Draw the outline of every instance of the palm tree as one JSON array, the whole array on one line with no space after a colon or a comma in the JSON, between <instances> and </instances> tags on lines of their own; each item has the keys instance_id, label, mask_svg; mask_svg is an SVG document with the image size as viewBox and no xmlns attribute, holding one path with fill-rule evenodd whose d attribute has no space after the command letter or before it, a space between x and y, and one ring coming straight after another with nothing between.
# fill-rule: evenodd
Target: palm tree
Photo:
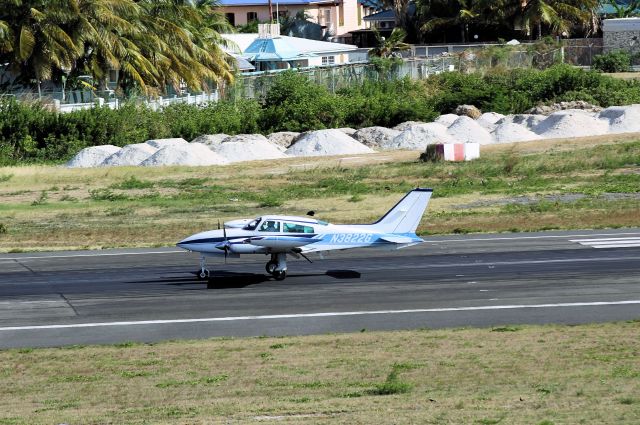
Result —
<instances>
[{"instance_id":1,"label":"palm tree","mask_svg":"<svg viewBox=\"0 0 640 425\"><path fill-rule=\"evenodd\" d=\"M76 44L67 29L79 11L77 2L73 0L57 0L53 1L37 0L0 0L0 53L3 59L9 61L10 67L18 71L25 81L35 80L41 97L41 81L51 79L59 70L72 68L81 51L80 47Z\"/></svg>"},{"instance_id":2,"label":"palm tree","mask_svg":"<svg viewBox=\"0 0 640 425\"><path fill-rule=\"evenodd\" d=\"M542 38L543 24L551 28L552 33L558 34L565 33L569 34L575 25L586 25L591 21L594 9L598 6L598 0L527 0L522 2L522 7L516 18L517 22L531 35L533 26L537 28L537 38ZM520 0L514 0L514 2L520 2Z\"/></svg>"},{"instance_id":3,"label":"palm tree","mask_svg":"<svg viewBox=\"0 0 640 425\"><path fill-rule=\"evenodd\" d=\"M616 0L602 0L603 5L609 5L613 8L614 12L614 16L618 18L624 18L638 16L638 11L640 8L640 0L632 0L626 3L622 3Z\"/></svg>"},{"instance_id":4,"label":"palm tree","mask_svg":"<svg viewBox=\"0 0 640 425\"><path fill-rule=\"evenodd\" d=\"M474 4L472 0L458 0L454 1L438 0L423 0L420 4L419 16L423 17L428 19L420 27L421 31L430 32L447 27L451 27L455 26L460 27L461 41L465 43L469 24L475 21L479 16L473 8Z\"/></svg>"}]
</instances>

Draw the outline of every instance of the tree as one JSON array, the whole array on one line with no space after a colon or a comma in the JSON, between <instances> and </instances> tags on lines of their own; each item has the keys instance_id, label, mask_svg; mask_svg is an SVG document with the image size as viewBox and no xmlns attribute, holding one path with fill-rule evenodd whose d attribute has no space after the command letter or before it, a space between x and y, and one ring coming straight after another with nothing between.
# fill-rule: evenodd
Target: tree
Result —
<instances>
[{"instance_id":1,"label":"tree","mask_svg":"<svg viewBox=\"0 0 640 425\"><path fill-rule=\"evenodd\" d=\"M615 0L603 0L602 3L604 5L608 5L612 7L614 11L614 16L618 18L623 18L632 17L640 15L639 11L640 9L640 0L631 0L627 2L622 2Z\"/></svg>"},{"instance_id":2,"label":"tree","mask_svg":"<svg viewBox=\"0 0 640 425\"><path fill-rule=\"evenodd\" d=\"M404 42L407 33L401 28L395 27L388 38L381 37L380 33L374 28L373 30L376 37L378 46L369 50L369 55L382 58L389 58L397 55L398 52L410 49L410 45Z\"/></svg>"},{"instance_id":3,"label":"tree","mask_svg":"<svg viewBox=\"0 0 640 425\"><path fill-rule=\"evenodd\" d=\"M575 25L586 26L591 22L595 10L598 5L598 0L529 0L521 2L523 5L516 17L516 22L520 23L522 28L526 30L528 35L531 35L533 26L537 28L537 38L540 39L543 35L543 25L549 27L553 33L558 35L564 33L569 34ZM514 0L514 2L520 2L520 0Z\"/></svg>"},{"instance_id":4,"label":"tree","mask_svg":"<svg viewBox=\"0 0 640 425\"><path fill-rule=\"evenodd\" d=\"M458 0L454 1L438 0L423 0L420 4L418 15L423 19L427 19L420 27L421 31L428 32L432 32L447 27L452 27L456 26L460 28L461 39L462 43L466 41L466 35L468 31L468 25L480 16L473 9L473 5L472 0Z\"/></svg>"}]
</instances>

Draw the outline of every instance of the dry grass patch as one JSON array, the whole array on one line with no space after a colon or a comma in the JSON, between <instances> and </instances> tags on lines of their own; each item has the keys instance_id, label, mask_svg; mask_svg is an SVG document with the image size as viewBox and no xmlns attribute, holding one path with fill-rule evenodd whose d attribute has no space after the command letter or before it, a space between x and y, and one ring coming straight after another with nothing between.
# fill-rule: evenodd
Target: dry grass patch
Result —
<instances>
[{"instance_id":1,"label":"dry grass patch","mask_svg":"<svg viewBox=\"0 0 640 425\"><path fill-rule=\"evenodd\" d=\"M582 326L506 327L484 329L432 330L275 338L221 339L151 344L127 344L59 349L11 350L0 352L0 424L78 423L258 423L269 419L287 423L343 423L366 424L374 422L412 423L503 423L516 424L563 423L636 424L640 419L640 369L637 363L639 322Z\"/></svg>"}]
</instances>

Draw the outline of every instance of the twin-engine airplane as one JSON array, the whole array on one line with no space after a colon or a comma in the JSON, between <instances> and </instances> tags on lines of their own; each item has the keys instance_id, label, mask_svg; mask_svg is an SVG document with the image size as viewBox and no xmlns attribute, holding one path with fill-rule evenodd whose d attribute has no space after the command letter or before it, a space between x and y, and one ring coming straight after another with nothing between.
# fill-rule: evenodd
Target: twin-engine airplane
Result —
<instances>
[{"instance_id":1,"label":"twin-engine airplane","mask_svg":"<svg viewBox=\"0 0 640 425\"><path fill-rule=\"evenodd\" d=\"M236 220L224 223L223 229L207 231L195 234L179 242L178 247L201 254L200 269L197 273L199 279L208 279L210 275L205 262L206 257L220 256L237 258L242 254L258 254L271 255L265 270L277 280L285 279L287 271L286 254L297 258L301 256L309 261L306 254L337 250L370 247L393 249L403 248L424 242L415 232L432 194L432 189L416 188L405 195L397 204L375 223L359 225L335 225L308 217L270 215L251 219Z\"/></svg>"}]
</instances>

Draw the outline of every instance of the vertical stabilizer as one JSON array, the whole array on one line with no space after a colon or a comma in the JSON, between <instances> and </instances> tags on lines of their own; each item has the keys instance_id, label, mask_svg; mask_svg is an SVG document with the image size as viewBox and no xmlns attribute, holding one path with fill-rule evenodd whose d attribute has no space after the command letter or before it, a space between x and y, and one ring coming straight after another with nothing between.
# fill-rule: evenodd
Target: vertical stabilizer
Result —
<instances>
[{"instance_id":1,"label":"vertical stabilizer","mask_svg":"<svg viewBox=\"0 0 640 425\"><path fill-rule=\"evenodd\" d=\"M433 189L417 188L407 193L392 209L391 209L380 219L376 222L372 224L378 231L386 233L415 233L415 232L426 209L433 191Z\"/></svg>"}]
</instances>

